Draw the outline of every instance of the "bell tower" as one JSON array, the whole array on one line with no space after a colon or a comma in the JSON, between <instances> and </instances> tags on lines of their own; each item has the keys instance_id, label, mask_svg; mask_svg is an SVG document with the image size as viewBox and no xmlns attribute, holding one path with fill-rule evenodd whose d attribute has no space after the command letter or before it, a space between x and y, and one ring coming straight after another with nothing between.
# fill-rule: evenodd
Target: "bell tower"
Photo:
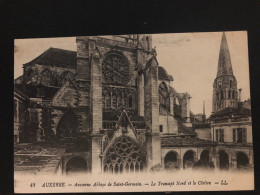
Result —
<instances>
[{"instance_id":1,"label":"bell tower","mask_svg":"<svg viewBox=\"0 0 260 195\"><path fill-rule=\"evenodd\" d=\"M214 81L213 86L213 96L212 109L212 113L219 111L228 107L237 107L238 102L237 81L234 75L233 74L232 65L231 61L230 54L225 33L223 33L220 47L218 63L217 75Z\"/></svg>"}]
</instances>

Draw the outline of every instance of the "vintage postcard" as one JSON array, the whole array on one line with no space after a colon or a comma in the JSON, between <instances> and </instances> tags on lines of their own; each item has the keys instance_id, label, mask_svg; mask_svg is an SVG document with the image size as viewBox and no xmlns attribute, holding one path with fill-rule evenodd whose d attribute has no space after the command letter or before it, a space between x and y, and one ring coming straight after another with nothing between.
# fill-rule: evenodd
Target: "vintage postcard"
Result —
<instances>
[{"instance_id":1,"label":"vintage postcard","mask_svg":"<svg viewBox=\"0 0 260 195\"><path fill-rule=\"evenodd\" d=\"M14 193L92 192L131 192L154 191L207 191L254 190L254 155L253 151L247 32L243 31L220 32L159 34L139 34L27 39L15 39L14 44L15 60L14 71Z\"/></svg>"}]
</instances>

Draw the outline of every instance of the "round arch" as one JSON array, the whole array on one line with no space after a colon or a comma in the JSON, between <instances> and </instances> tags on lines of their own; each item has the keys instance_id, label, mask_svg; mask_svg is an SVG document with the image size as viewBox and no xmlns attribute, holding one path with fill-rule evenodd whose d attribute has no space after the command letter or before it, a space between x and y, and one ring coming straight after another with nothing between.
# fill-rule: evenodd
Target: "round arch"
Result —
<instances>
[{"instance_id":1,"label":"round arch","mask_svg":"<svg viewBox=\"0 0 260 195\"><path fill-rule=\"evenodd\" d=\"M159 103L164 106L164 107L169 109L169 104L170 104L169 100L170 101L168 93L169 93L168 88L165 82L161 82L158 88L159 94Z\"/></svg>"},{"instance_id":2,"label":"round arch","mask_svg":"<svg viewBox=\"0 0 260 195\"><path fill-rule=\"evenodd\" d=\"M206 149L202 151L200 155L200 159L205 162L209 162L210 160L210 153L211 153L209 149Z\"/></svg>"},{"instance_id":3,"label":"round arch","mask_svg":"<svg viewBox=\"0 0 260 195\"><path fill-rule=\"evenodd\" d=\"M227 152L223 150L219 150L218 152L219 168L221 170L225 170L229 169L229 156Z\"/></svg>"},{"instance_id":4,"label":"round arch","mask_svg":"<svg viewBox=\"0 0 260 195\"><path fill-rule=\"evenodd\" d=\"M77 135L78 129L78 120L76 114L72 111L68 111L61 117L58 123L57 128L56 134L59 136L64 137L73 137Z\"/></svg>"},{"instance_id":5,"label":"round arch","mask_svg":"<svg viewBox=\"0 0 260 195\"><path fill-rule=\"evenodd\" d=\"M195 158L196 152L192 150L187 150L189 151L186 151L183 157L183 167L184 169L192 167L195 162Z\"/></svg>"},{"instance_id":6,"label":"round arch","mask_svg":"<svg viewBox=\"0 0 260 195\"><path fill-rule=\"evenodd\" d=\"M105 154L103 159L103 169L105 173L121 173L126 172L124 173L133 172L142 172L145 168L146 162L146 158L143 152L140 148L139 144L138 144L131 138L127 136L123 135L115 140L114 142L107 147L104 153Z\"/></svg>"},{"instance_id":7,"label":"round arch","mask_svg":"<svg viewBox=\"0 0 260 195\"><path fill-rule=\"evenodd\" d=\"M66 166L66 174L69 174L67 175L74 173L86 173L88 170L88 165L87 161L83 158L79 156L75 156L71 158L67 161Z\"/></svg>"},{"instance_id":8,"label":"round arch","mask_svg":"<svg viewBox=\"0 0 260 195\"><path fill-rule=\"evenodd\" d=\"M179 169L180 164L179 163L180 158L179 154L175 151L172 150L170 151L165 155L164 160L164 165L165 169Z\"/></svg>"},{"instance_id":9,"label":"round arch","mask_svg":"<svg viewBox=\"0 0 260 195\"><path fill-rule=\"evenodd\" d=\"M249 165L249 160L248 156L245 152L239 151L238 152L237 151L232 159L232 161L234 157L236 162L236 166L238 169L242 169Z\"/></svg>"}]
</instances>

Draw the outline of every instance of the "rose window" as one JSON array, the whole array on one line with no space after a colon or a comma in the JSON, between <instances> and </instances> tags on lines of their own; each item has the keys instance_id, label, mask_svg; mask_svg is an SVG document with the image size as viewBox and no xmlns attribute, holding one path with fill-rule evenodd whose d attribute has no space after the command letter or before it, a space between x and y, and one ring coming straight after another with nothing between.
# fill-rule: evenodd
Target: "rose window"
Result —
<instances>
[{"instance_id":1,"label":"rose window","mask_svg":"<svg viewBox=\"0 0 260 195\"><path fill-rule=\"evenodd\" d=\"M126 58L121 55L117 54L111 54L107 56L106 57L103 62L102 67L102 74L104 79L107 84L115 84L124 85L129 81L130 77L130 69L129 64Z\"/></svg>"}]
</instances>

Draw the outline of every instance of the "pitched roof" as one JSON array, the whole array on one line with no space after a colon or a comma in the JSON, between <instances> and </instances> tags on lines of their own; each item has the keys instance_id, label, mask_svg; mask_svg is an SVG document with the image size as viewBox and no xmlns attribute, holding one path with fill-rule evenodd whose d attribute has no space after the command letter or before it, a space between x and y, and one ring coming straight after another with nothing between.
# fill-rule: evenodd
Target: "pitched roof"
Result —
<instances>
[{"instance_id":1,"label":"pitched roof","mask_svg":"<svg viewBox=\"0 0 260 195\"><path fill-rule=\"evenodd\" d=\"M173 81L173 78L170 74L169 76L167 72L163 67L159 66L158 67L158 79L163 80Z\"/></svg>"},{"instance_id":2,"label":"pitched roof","mask_svg":"<svg viewBox=\"0 0 260 195\"><path fill-rule=\"evenodd\" d=\"M229 107L227 108L226 108L215 113L210 116L210 118L211 120L219 117L232 117L232 115L246 116L250 116L251 115L251 111L248 109L241 107L237 108L233 107Z\"/></svg>"},{"instance_id":3,"label":"pitched roof","mask_svg":"<svg viewBox=\"0 0 260 195\"><path fill-rule=\"evenodd\" d=\"M55 48L50 48L47 50L39 56L31 61L23 65L38 64L50 66L56 66L60 67L71 68L76 69L77 61L77 52L73 51Z\"/></svg>"},{"instance_id":4,"label":"pitched roof","mask_svg":"<svg viewBox=\"0 0 260 195\"><path fill-rule=\"evenodd\" d=\"M229 50L226 38L225 33L223 33L221 43L219 54L218 65L217 77L219 77L225 75L233 75L233 73L231 61Z\"/></svg>"},{"instance_id":5,"label":"pitched roof","mask_svg":"<svg viewBox=\"0 0 260 195\"><path fill-rule=\"evenodd\" d=\"M22 75L18 77L13 81L17 84L21 84L23 81L23 75Z\"/></svg>"},{"instance_id":6,"label":"pitched roof","mask_svg":"<svg viewBox=\"0 0 260 195\"><path fill-rule=\"evenodd\" d=\"M166 137L162 137L161 139L161 143L163 147L174 146L193 146L206 145L210 145L213 143L211 142L212 141L204 140L197 138L188 137L182 138L179 136L168 136Z\"/></svg>"}]
</instances>

